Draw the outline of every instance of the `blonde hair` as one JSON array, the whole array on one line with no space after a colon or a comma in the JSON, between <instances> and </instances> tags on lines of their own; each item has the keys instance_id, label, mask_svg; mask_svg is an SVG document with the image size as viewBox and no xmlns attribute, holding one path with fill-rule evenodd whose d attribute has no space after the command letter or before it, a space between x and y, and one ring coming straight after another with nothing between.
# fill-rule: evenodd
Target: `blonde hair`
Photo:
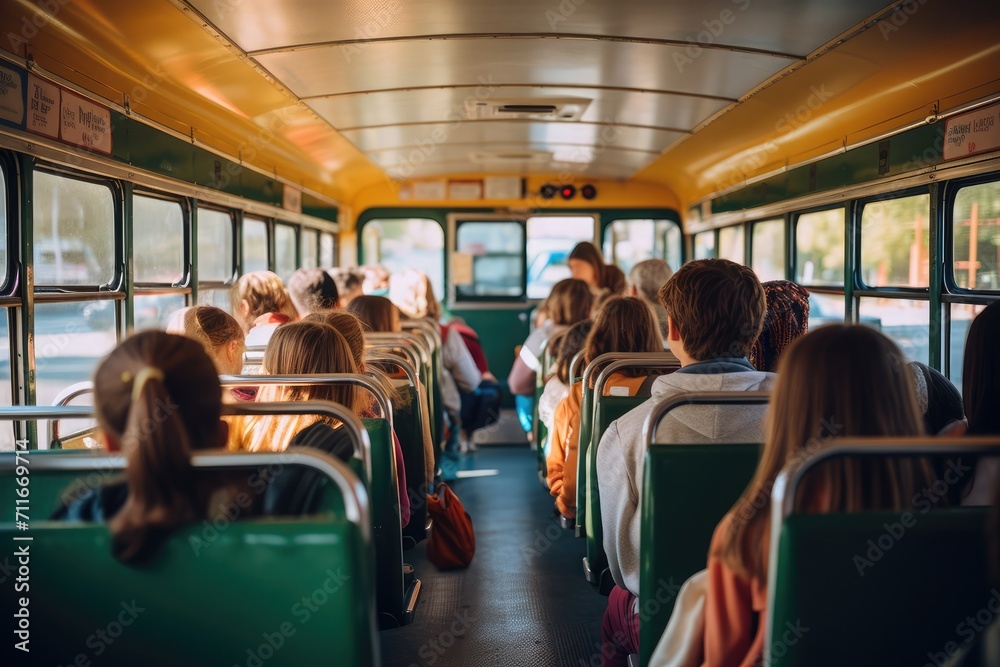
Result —
<instances>
[{"instance_id":1,"label":"blonde hair","mask_svg":"<svg viewBox=\"0 0 1000 667\"><path fill-rule=\"evenodd\" d=\"M231 297L233 310L245 334L249 331L257 318L268 313L281 313L289 316L293 319L297 317L297 312L280 277L275 273L268 271L256 271L245 274L239 278L232 288ZM245 301L248 311L243 315L242 305Z\"/></svg>"},{"instance_id":2,"label":"blonde hair","mask_svg":"<svg viewBox=\"0 0 1000 667\"><path fill-rule=\"evenodd\" d=\"M223 370L220 363L221 349L236 340L242 345L245 341L245 334L236 319L221 309L213 306L196 306L181 309L172 314L166 328L167 333L182 335L199 341L213 359L219 372Z\"/></svg>"},{"instance_id":3,"label":"blonde hair","mask_svg":"<svg viewBox=\"0 0 1000 667\"><path fill-rule=\"evenodd\" d=\"M261 370L261 375L314 375L336 373L356 374L358 370L348 343L338 331L329 325L310 321L287 324L276 329L266 349ZM339 422L330 418L308 415L288 416L276 415L241 420L237 438L231 438L230 448L248 451L283 451L300 431L319 422L339 427ZM257 395L257 402L331 401L343 405L357 415L365 408L358 386L338 384L334 385L293 387L262 386Z\"/></svg>"},{"instance_id":4,"label":"blonde hair","mask_svg":"<svg viewBox=\"0 0 1000 667\"><path fill-rule=\"evenodd\" d=\"M431 282L426 274L413 268L390 275L388 299L399 308L406 317L414 319L430 318L436 321L440 319L442 315L440 305L436 299Z\"/></svg>"},{"instance_id":5,"label":"blonde hair","mask_svg":"<svg viewBox=\"0 0 1000 667\"><path fill-rule=\"evenodd\" d=\"M768 410L764 451L751 483L732 509L732 523L718 554L733 570L745 576L766 580L771 493L776 477L784 466L806 457L833 437L869 437L922 436L924 430L911 371L898 347L884 335L866 326L833 324L821 327L793 342L779 360L778 377ZM933 470L925 459L897 459L886 457L844 458L825 462L808 476L795 501L800 510L829 512L903 508L923 486L934 482Z\"/></svg>"}]
</instances>

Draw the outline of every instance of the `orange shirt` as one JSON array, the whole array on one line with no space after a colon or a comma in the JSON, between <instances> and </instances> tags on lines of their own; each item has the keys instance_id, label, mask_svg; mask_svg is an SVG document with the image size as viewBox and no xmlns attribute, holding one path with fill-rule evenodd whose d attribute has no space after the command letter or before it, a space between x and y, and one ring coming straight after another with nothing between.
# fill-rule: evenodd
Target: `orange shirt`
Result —
<instances>
[{"instance_id":1,"label":"orange shirt","mask_svg":"<svg viewBox=\"0 0 1000 667\"><path fill-rule=\"evenodd\" d=\"M709 550L707 591L705 604L704 667L749 667L760 664L763 657L765 634L764 622L766 609L766 582L753 578L748 580L734 572L716 555L721 548L723 539L735 519L731 513L725 516L715 529Z\"/></svg>"},{"instance_id":2,"label":"orange shirt","mask_svg":"<svg viewBox=\"0 0 1000 667\"><path fill-rule=\"evenodd\" d=\"M567 518L575 518L577 491L576 487L580 422L580 412L582 401L582 382L577 382L571 387L569 395L558 404L554 415L550 449L547 459L547 478L551 495L556 498L555 505L559 512ZM634 396L645 380L645 376L631 377L617 371L609 377L603 389L603 395L608 396L612 387L625 387L628 391L628 396Z\"/></svg>"}]
</instances>

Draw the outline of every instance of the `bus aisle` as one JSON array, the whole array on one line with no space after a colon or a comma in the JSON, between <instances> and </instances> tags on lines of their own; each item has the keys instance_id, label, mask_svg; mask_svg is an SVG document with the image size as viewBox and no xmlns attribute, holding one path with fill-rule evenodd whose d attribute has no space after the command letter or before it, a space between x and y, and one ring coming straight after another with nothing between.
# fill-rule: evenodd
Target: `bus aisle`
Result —
<instances>
[{"instance_id":1,"label":"bus aisle","mask_svg":"<svg viewBox=\"0 0 1000 667\"><path fill-rule=\"evenodd\" d=\"M425 544L406 552L403 558L414 565L424 586L413 624L381 633L384 667L464 667L483 666L512 667L600 665L600 622L607 602L583 578L581 568L582 542L551 517L552 498L539 486L534 459L523 447L485 447L462 461L459 468L480 476L464 477L451 484L474 521L477 551L471 567L464 571L440 572L425 558Z\"/></svg>"}]
</instances>

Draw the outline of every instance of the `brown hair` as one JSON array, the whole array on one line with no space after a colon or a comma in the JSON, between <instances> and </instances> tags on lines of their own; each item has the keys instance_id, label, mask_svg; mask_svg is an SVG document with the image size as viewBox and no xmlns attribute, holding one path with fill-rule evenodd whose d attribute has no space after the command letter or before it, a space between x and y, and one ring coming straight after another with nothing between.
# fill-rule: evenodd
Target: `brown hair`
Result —
<instances>
[{"instance_id":1,"label":"brown hair","mask_svg":"<svg viewBox=\"0 0 1000 667\"><path fill-rule=\"evenodd\" d=\"M581 280L571 278L562 280L554 285L550 294L545 303L545 310L554 324L564 326L570 326L589 318L593 302L593 296L587 284Z\"/></svg>"},{"instance_id":2,"label":"brown hair","mask_svg":"<svg viewBox=\"0 0 1000 667\"><path fill-rule=\"evenodd\" d=\"M408 397L400 393L392 383L391 379L379 369L372 366L367 366L365 362L365 350L364 323L354 314L344 310L329 310L310 314L302 321L324 323L334 328L342 335L349 346L359 373L364 373L374 378L380 385L394 406L399 408L408 406Z\"/></svg>"},{"instance_id":3,"label":"brown hair","mask_svg":"<svg viewBox=\"0 0 1000 667\"><path fill-rule=\"evenodd\" d=\"M593 269L596 286L598 288L608 287L606 267L602 253L593 243L584 241L577 244L572 250L566 261L573 260L581 260L591 265Z\"/></svg>"},{"instance_id":4,"label":"brown hair","mask_svg":"<svg viewBox=\"0 0 1000 667\"><path fill-rule=\"evenodd\" d=\"M400 311L389 299L379 296L364 295L354 298L348 306L348 311L356 314L373 332L381 332L398 333L402 331L400 321Z\"/></svg>"},{"instance_id":5,"label":"brown hair","mask_svg":"<svg viewBox=\"0 0 1000 667\"><path fill-rule=\"evenodd\" d=\"M766 298L766 312L761 332L751 349L748 360L760 371L772 372L776 370L779 356L788 345L808 331L809 303L809 292L803 287L793 282L785 280L764 282L763 287Z\"/></svg>"},{"instance_id":6,"label":"brown hair","mask_svg":"<svg viewBox=\"0 0 1000 667\"><path fill-rule=\"evenodd\" d=\"M859 325L830 324L797 339L781 356L777 381L772 394L767 417L764 450L752 481L731 511L732 523L718 554L735 571L749 577L766 578L770 524L771 491L778 473L788 464L803 459L834 437L867 437L922 436L924 431L912 374L901 351L890 339L873 329ZM902 509L924 485L931 484L935 476L926 460L872 457L856 458L846 457L824 463L807 477L795 502L803 511L850 512L866 509Z\"/></svg>"},{"instance_id":7,"label":"brown hair","mask_svg":"<svg viewBox=\"0 0 1000 667\"><path fill-rule=\"evenodd\" d=\"M658 298L683 340L684 350L696 361L728 357L746 357L761 331L766 310L766 300L763 288L755 273L748 267L723 259L707 259L687 262L659 289Z\"/></svg>"},{"instance_id":8,"label":"brown hair","mask_svg":"<svg viewBox=\"0 0 1000 667\"><path fill-rule=\"evenodd\" d=\"M968 433L978 435L1000 435L1000 303L992 303L976 316L969 328L966 342L963 366L963 397L966 416L968 420Z\"/></svg>"},{"instance_id":9,"label":"brown hair","mask_svg":"<svg viewBox=\"0 0 1000 667\"><path fill-rule=\"evenodd\" d=\"M624 272L617 266L613 264L605 265L606 279L606 286L613 295L624 295L628 287L628 283Z\"/></svg>"},{"instance_id":10,"label":"brown hair","mask_svg":"<svg viewBox=\"0 0 1000 667\"><path fill-rule=\"evenodd\" d=\"M432 284L428 276L421 271L414 269L410 269L392 274L389 278L389 287L388 298L406 317L416 319L428 318L437 321L442 317L441 309L434 293Z\"/></svg>"},{"instance_id":11,"label":"brown hair","mask_svg":"<svg viewBox=\"0 0 1000 667\"><path fill-rule=\"evenodd\" d=\"M570 371L570 366L574 357L583 350L588 335L593 327L593 321L585 320L553 336L549 345L555 360L555 371L551 374L567 387L571 384L569 375Z\"/></svg>"},{"instance_id":12,"label":"brown hair","mask_svg":"<svg viewBox=\"0 0 1000 667\"><path fill-rule=\"evenodd\" d=\"M181 309L172 314L166 328L167 333L187 336L200 342L216 363L217 368L220 373L224 370L219 364L220 349L236 340L242 345L245 340L245 334L235 318L221 309L213 306L195 306Z\"/></svg>"},{"instance_id":13,"label":"brown hair","mask_svg":"<svg viewBox=\"0 0 1000 667\"><path fill-rule=\"evenodd\" d=\"M245 333L248 332L257 318L268 313L288 313L294 310L282 281L278 275L269 271L256 271L245 274L239 278L232 288L231 297L233 310ZM244 314L242 305L245 301L247 310Z\"/></svg>"},{"instance_id":14,"label":"brown hair","mask_svg":"<svg viewBox=\"0 0 1000 667\"><path fill-rule=\"evenodd\" d=\"M358 370L350 347L345 339L337 330L325 323L309 322L297 322L278 327L268 343L261 368L261 375L317 375L335 373L357 374ZM292 417L279 415L243 420L238 447L232 439L232 446L251 451L283 451L301 430L319 421L337 426L335 420L309 415ZM365 408L359 389L352 385L332 385L291 387L263 386L257 394L257 402L331 401L343 405L356 414Z\"/></svg>"},{"instance_id":15,"label":"brown hair","mask_svg":"<svg viewBox=\"0 0 1000 667\"><path fill-rule=\"evenodd\" d=\"M336 308L339 300L338 287L332 276L321 268L297 269L290 278L288 286L288 293L300 317L307 315L312 312Z\"/></svg>"},{"instance_id":16,"label":"brown hair","mask_svg":"<svg viewBox=\"0 0 1000 667\"><path fill-rule=\"evenodd\" d=\"M156 553L174 529L205 517L211 489L198 482L189 458L195 450L221 446L221 390L215 366L200 343L189 338L158 331L145 331L129 337L102 360L95 373L94 384L96 416L101 429L119 443L127 459L128 497L123 507L109 522L115 558L125 563L143 563Z\"/></svg>"},{"instance_id":17,"label":"brown hair","mask_svg":"<svg viewBox=\"0 0 1000 667\"><path fill-rule=\"evenodd\" d=\"M649 307L639 297L628 297L616 296L609 299L604 303L595 320L584 347L584 364L588 365L601 355L610 352L662 352L664 348L662 338L657 324ZM634 369L636 373L643 374L642 369Z\"/></svg>"}]
</instances>

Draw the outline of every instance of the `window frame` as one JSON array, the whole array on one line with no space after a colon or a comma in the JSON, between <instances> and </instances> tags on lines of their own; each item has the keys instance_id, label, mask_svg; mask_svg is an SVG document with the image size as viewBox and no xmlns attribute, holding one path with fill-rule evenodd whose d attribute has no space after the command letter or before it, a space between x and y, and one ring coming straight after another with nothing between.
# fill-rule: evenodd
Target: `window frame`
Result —
<instances>
[{"instance_id":1,"label":"window frame","mask_svg":"<svg viewBox=\"0 0 1000 667\"><path fill-rule=\"evenodd\" d=\"M272 251L273 255L271 263L271 270L279 276L282 275L277 264L279 255L278 240L277 238L279 229L285 227L293 231L294 265L292 272L301 267L301 238L302 226L298 224L279 219L274 219L272 227L273 240Z\"/></svg>"},{"instance_id":2,"label":"window frame","mask_svg":"<svg viewBox=\"0 0 1000 667\"><path fill-rule=\"evenodd\" d=\"M305 244L307 235L311 235L315 240L315 254L313 258L313 264L314 268L320 267L320 229L303 225L299 229L299 255L298 260L299 268L304 268L306 255L305 250Z\"/></svg>"},{"instance_id":3,"label":"window frame","mask_svg":"<svg viewBox=\"0 0 1000 667\"><path fill-rule=\"evenodd\" d=\"M445 235L446 255L446 267L450 269L453 257L458 251L458 231L463 224L478 223L494 224L511 223L519 225L522 233L520 256L521 271L520 282L520 294L516 296L484 295L460 295L457 285L450 279L450 275L446 275L446 288L448 292L449 303L458 304L485 303L527 303L527 221L528 216L493 214L476 215L472 214L449 215L449 233Z\"/></svg>"},{"instance_id":4,"label":"window frame","mask_svg":"<svg viewBox=\"0 0 1000 667\"><path fill-rule=\"evenodd\" d=\"M202 220L200 214L204 210L219 212L226 214L230 220L233 245L229 278L223 281L213 280L206 280L202 278L199 267L194 266L194 271L197 276L197 291L229 288L234 284L237 278L238 266L238 239L236 235L236 223L238 214L235 210L220 206L216 206L199 200L195 205L199 216L197 233L192 240L192 248L194 249L198 247L200 233L202 228ZM200 253L196 259L200 262Z\"/></svg>"},{"instance_id":5,"label":"window frame","mask_svg":"<svg viewBox=\"0 0 1000 667\"><path fill-rule=\"evenodd\" d=\"M946 268L943 272L943 297L950 295L967 297L972 296L992 297L994 299L1000 299L1000 290L978 290L971 288L965 288L958 286L955 276L954 219L954 207L959 193L963 188L990 183L1000 183L1000 172L995 171L987 174L980 174L975 176L947 181L944 185L943 202L943 261ZM980 305L975 302L967 302L973 305Z\"/></svg>"},{"instance_id":6,"label":"window frame","mask_svg":"<svg viewBox=\"0 0 1000 667\"><path fill-rule=\"evenodd\" d=\"M928 287L898 286L871 286L864 281L862 258L863 236L862 222L864 209L867 205L922 195L928 195L929 199L928 207L930 231L929 244L933 244L934 226L939 223L934 217L935 196L928 185L921 185L879 195L855 198L850 201L851 206L849 226L853 231L852 247L853 273L852 279L855 284L855 296L870 296L876 293L883 295L894 294L912 299L916 294L928 299L933 286L933 271L929 277ZM933 247L928 250L933 255Z\"/></svg>"},{"instance_id":7,"label":"window frame","mask_svg":"<svg viewBox=\"0 0 1000 667\"><path fill-rule=\"evenodd\" d=\"M274 237L273 232L274 222L273 218L243 212L240 217L239 232L239 276L249 272L246 266L246 253L245 234L246 224L249 219L255 224L261 222L264 226L265 248L265 270L272 271L274 264Z\"/></svg>"},{"instance_id":8,"label":"window frame","mask_svg":"<svg viewBox=\"0 0 1000 667\"><path fill-rule=\"evenodd\" d=\"M790 236L786 241L787 250L791 255L791 260L788 266L791 270L791 280L804 287L811 292L844 294L847 286L851 278L847 261L850 250L851 212L851 201L845 201L792 211L790 215ZM844 258L843 277L841 285L817 285L802 283L798 283L799 256L798 247L798 229L800 218L805 215L835 210L841 208L844 212Z\"/></svg>"},{"instance_id":9,"label":"window frame","mask_svg":"<svg viewBox=\"0 0 1000 667\"><path fill-rule=\"evenodd\" d=\"M134 291L147 293L151 290L163 293L164 290L173 291L190 291L193 273L192 250L192 231L191 200L186 197L140 188L134 188L132 194L132 207L133 215L131 231L133 235L132 252L129 259L134 277L135 273L135 240L134 236L135 226L134 213L136 197L143 197L180 204L182 213L183 257L182 277L177 283L148 283L135 281L133 285Z\"/></svg>"},{"instance_id":10,"label":"window frame","mask_svg":"<svg viewBox=\"0 0 1000 667\"><path fill-rule=\"evenodd\" d=\"M790 242L789 217L786 213L772 216L755 219L747 222L744 234L745 250L745 265L757 274L757 270L754 267L755 261L754 252L755 246L754 239L755 231L760 225L768 223L780 223L783 231L783 246L781 250L782 263L784 272L783 276L775 280L788 280L788 272L791 265L789 254ZM716 251L718 254L718 238ZM761 282L768 282L762 279Z\"/></svg>"},{"instance_id":11,"label":"window frame","mask_svg":"<svg viewBox=\"0 0 1000 667\"><path fill-rule=\"evenodd\" d=\"M614 225L619 222L626 223L637 221L651 221L655 224L659 222L665 222L671 224L677 231L680 237L677 251L678 259L675 266L670 256L670 250L666 237L668 232L664 232L664 249L668 256L659 258L667 262L674 272L687 261L687 257L684 226L676 219L662 215L658 216L645 215L640 217L624 217L620 215L616 215L605 224L600 234L600 247L603 254L609 234L612 234L612 242ZM620 268L615 251L615 243L611 245L611 262Z\"/></svg>"},{"instance_id":12,"label":"window frame","mask_svg":"<svg viewBox=\"0 0 1000 667\"><path fill-rule=\"evenodd\" d=\"M20 263L19 259L21 209L18 194L20 190L18 178L18 171L16 162L12 154L5 150L0 152L0 178L3 186L0 194L4 199L5 206L4 233L7 246L6 265L0 268L0 298L15 298L19 295L20 287L18 276Z\"/></svg>"}]
</instances>

